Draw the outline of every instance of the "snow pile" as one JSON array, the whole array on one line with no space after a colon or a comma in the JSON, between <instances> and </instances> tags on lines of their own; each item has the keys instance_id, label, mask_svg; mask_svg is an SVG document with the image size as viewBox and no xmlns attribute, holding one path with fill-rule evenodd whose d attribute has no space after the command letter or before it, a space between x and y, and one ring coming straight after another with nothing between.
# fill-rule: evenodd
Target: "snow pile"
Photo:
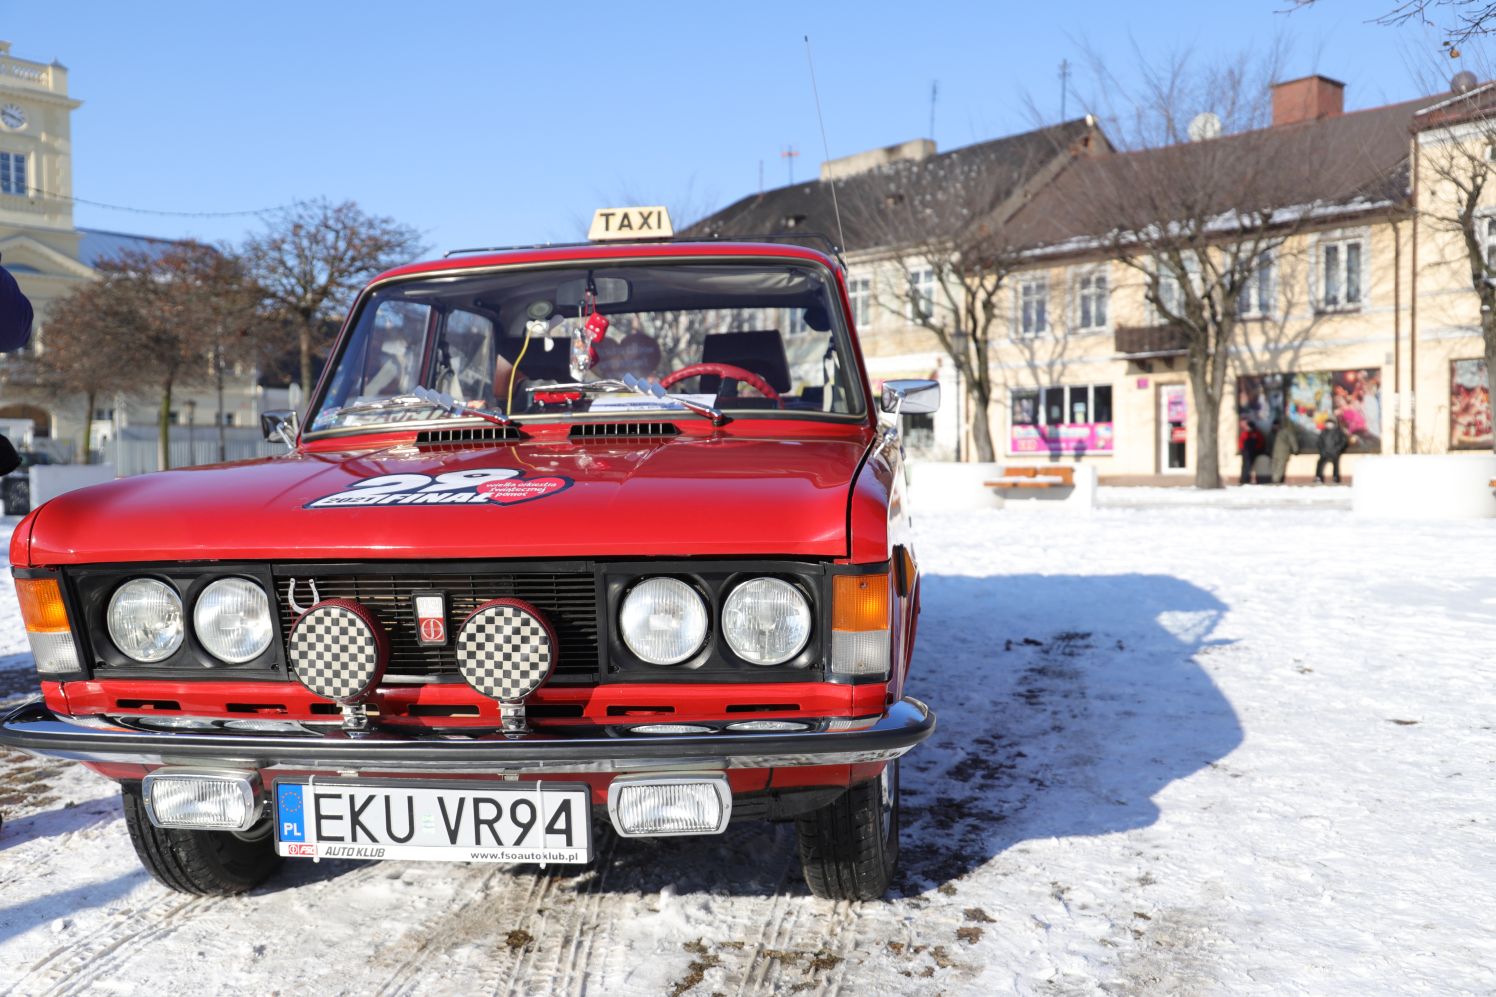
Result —
<instances>
[{"instance_id":1,"label":"snow pile","mask_svg":"<svg viewBox=\"0 0 1496 997\"><path fill-rule=\"evenodd\" d=\"M1490 992L1496 988L1496 936L1488 926L1496 880L1491 788L1496 771L1496 689L1489 660L1496 636L1496 523L1379 525L1323 509L1102 509L1089 519L981 512L919 518L925 606L911 691L940 712L940 731L904 761L903 873L885 903L831 904L806 895L789 826L746 823L720 837L624 841L601 832L597 863L581 871L410 864L297 863L256 894L228 900L183 898L155 886L134 862L110 784L62 763L0 757L0 989L229 990L661 994L666 993L1316 993ZM0 595L0 675L13 675L25 660L10 594Z\"/></svg>"}]
</instances>

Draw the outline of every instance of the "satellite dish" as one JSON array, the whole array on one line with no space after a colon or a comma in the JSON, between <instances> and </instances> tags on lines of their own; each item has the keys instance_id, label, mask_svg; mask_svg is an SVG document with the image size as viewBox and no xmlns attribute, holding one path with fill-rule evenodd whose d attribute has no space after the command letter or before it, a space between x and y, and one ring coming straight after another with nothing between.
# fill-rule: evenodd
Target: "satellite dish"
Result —
<instances>
[{"instance_id":1,"label":"satellite dish","mask_svg":"<svg viewBox=\"0 0 1496 997\"><path fill-rule=\"evenodd\" d=\"M1455 74L1451 82L1451 91L1456 94L1465 94L1477 87L1478 79L1474 73L1468 70L1463 70Z\"/></svg>"},{"instance_id":2,"label":"satellite dish","mask_svg":"<svg viewBox=\"0 0 1496 997\"><path fill-rule=\"evenodd\" d=\"M1207 111L1196 115L1190 122L1187 128L1188 137L1192 141L1202 141L1218 137L1222 130L1222 122L1218 115Z\"/></svg>"}]
</instances>

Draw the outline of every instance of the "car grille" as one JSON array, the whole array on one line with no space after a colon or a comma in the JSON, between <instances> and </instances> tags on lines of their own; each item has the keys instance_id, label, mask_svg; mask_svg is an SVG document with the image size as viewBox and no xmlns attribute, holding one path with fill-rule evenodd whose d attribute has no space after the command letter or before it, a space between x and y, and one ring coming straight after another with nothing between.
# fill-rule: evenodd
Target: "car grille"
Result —
<instances>
[{"instance_id":1,"label":"car grille","mask_svg":"<svg viewBox=\"0 0 1496 997\"><path fill-rule=\"evenodd\" d=\"M559 652L552 684L591 684L597 680L599 653L597 584L591 571L571 573L509 573L480 571L446 574L381 573L371 572L322 574L316 567L276 570L277 594L283 636L288 635L295 616L285 595L292 576L298 579L297 602L307 607L311 600L307 579L315 580L319 598L355 600L375 614L390 636L391 652L388 677L461 681L454 650L457 628L478 605L495 598L512 597L531 603L545 615L558 636ZM448 598L448 645L440 647L419 645L411 596L418 591L443 591Z\"/></svg>"}]
</instances>

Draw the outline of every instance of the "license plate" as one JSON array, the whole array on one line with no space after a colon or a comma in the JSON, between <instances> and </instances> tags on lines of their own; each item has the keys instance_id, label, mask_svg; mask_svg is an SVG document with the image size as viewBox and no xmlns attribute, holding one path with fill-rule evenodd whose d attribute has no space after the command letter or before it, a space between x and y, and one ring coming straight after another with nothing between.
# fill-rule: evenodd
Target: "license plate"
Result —
<instances>
[{"instance_id":1,"label":"license plate","mask_svg":"<svg viewBox=\"0 0 1496 997\"><path fill-rule=\"evenodd\" d=\"M573 783L473 784L450 786L373 784L338 780L322 781L276 780L274 787L277 852L287 857L487 862L587 863L591 858L590 790L586 785Z\"/></svg>"}]
</instances>

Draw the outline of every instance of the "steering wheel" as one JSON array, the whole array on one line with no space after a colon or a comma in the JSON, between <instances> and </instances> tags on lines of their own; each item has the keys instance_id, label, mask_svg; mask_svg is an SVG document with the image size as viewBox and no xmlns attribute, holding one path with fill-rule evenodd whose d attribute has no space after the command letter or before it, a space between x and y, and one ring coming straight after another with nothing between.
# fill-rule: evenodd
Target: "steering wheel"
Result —
<instances>
[{"instance_id":1,"label":"steering wheel","mask_svg":"<svg viewBox=\"0 0 1496 997\"><path fill-rule=\"evenodd\" d=\"M668 388L681 381L698 375L714 375L726 379L732 379L748 385L765 397L775 402L780 409L784 408L784 402L780 395L766 380L756 373L736 365L720 363L695 363L671 372L660 380L661 387Z\"/></svg>"}]
</instances>

